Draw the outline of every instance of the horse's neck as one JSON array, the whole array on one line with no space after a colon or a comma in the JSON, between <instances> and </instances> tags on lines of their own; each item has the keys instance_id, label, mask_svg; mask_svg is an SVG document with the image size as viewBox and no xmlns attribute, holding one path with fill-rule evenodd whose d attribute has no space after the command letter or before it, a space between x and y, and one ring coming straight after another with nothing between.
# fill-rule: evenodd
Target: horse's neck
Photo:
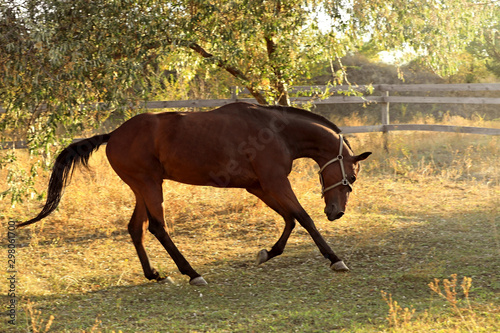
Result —
<instances>
[{"instance_id":1,"label":"horse's neck","mask_svg":"<svg viewBox=\"0 0 500 333\"><path fill-rule=\"evenodd\" d=\"M312 123L291 123L289 127L290 131L288 137L292 144L294 159L307 157L315 160L318 164L322 164L331 158L336 153L332 151L338 146L338 140L335 139L336 135L332 130L320 125Z\"/></svg>"}]
</instances>

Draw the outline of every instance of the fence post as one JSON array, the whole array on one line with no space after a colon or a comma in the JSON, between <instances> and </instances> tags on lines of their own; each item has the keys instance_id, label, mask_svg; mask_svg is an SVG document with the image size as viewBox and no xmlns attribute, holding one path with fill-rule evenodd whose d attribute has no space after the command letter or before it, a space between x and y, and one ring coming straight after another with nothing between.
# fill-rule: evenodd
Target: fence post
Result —
<instances>
[{"instance_id":1,"label":"fence post","mask_svg":"<svg viewBox=\"0 0 500 333\"><path fill-rule=\"evenodd\" d=\"M238 87L236 86L231 86L231 100L234 102L236 102L238 98Z\"/></svg>"},{"instance_id":2,"label":"fence post","mask_svg":"<svg viewBox=\"0 0 500 333\"><path fill-rule=\"evenodd\" d=\"M382 91L383 102L381 104L381 121L383 128L383 143L384 149L387 153L388 151L388 137L389 133L387 125L391 124L390 123L389 108L389 104L390 104L388 100L389 95L389 91Z\"/></svg>"}]
</instances>

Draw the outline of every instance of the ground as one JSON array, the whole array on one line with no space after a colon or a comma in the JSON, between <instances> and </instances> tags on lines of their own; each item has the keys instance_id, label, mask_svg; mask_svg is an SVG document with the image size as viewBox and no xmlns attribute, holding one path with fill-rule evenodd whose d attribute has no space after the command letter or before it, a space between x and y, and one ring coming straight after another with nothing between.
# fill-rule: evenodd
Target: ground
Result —
<instances>
[{"instance_id":1,"label":"ground","mask_svg":"<svg viewBox=\"0 0 500 333\"><path fill-rule=\"evenodd\" d=\"M193 266L210 283L205 287L190 287L187 277L181 275L160 244L149 234L146 246L154 266L161 272L172 277L175 285L146 281L126 229L133 207L133 195L111 170L102 151L93 156L91 171L76 173L57 212L35 226L16 231L16 278L17 316L15 326L2 319L0 331L27 332L316 332L342 331L349 332L500 331L500 235L500 193L498 153L498 138L457 134L393 133L389 139L389 153L382 149L381 134L358 135L349 138L356 152L374 150L374 155L366 163L356 184L345 217L330 223L324 215L316 167L312 161L298 160L290 177L299 199L333 249L352 270L346 274L333 272L303 228L297 227L292 234L284 254L259 266L253 264L257 251L274 245L284 225L280 217L245 191L195 187L169 182L164 183L165 209L168 225L174 241ZM12 207L2 199L3 240L6 240L8 221L16 216L21 220L36 215L41 204L34 199ZM36 185L42 189L47 184L47 173L41 173ZM460 286L464 277L473 279L470 290ZM441 295L428 285L439 280ZM8 294L9 285L1 283L2 295ZM1 303L7 305L11 298L2 296ZM453 289L454 273L457 281Z\"/></svg>"}]
</instances>

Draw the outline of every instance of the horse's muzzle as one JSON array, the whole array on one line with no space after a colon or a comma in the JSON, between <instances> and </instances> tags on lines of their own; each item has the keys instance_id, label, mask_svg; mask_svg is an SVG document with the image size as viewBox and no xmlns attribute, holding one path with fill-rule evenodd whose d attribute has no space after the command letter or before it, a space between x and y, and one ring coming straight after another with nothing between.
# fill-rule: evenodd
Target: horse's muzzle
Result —
<instances>
[{"instance_id":1,"label":"horse's muzzle","mask_svg":"<svg viewBox=\"0 0 500 333\"><path fill-rule=\"evenodd\" d=\"M341 218L344 214L344 212L342 211L338 211L334 205L326 206L324 211L329 221L333 221Z\"/></svg>"}]
</instances>

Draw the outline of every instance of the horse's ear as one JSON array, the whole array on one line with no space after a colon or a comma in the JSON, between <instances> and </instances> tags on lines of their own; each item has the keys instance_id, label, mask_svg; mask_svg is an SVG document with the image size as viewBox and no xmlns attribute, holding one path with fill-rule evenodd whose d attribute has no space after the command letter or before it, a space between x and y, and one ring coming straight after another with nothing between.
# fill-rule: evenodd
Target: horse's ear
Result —
<instances>
[{"instance_id":1,"label":"horse's ear","mask_svg":"<svg viewBox=\"0 0 500 333\"><path fill-rule=\"evenodd\" d=\"M372 153L373 152L365 152L357 156L355 156L355 161L357 162L362 161L368 158Z\"/></svg>"}]
</instances>

